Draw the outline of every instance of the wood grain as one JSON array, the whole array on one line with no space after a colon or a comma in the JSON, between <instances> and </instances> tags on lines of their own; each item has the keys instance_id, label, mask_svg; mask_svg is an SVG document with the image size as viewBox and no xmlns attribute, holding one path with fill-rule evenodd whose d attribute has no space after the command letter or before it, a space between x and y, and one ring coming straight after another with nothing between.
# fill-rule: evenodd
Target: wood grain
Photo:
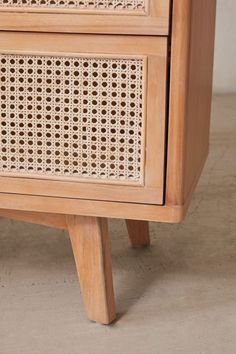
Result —
<instances>
[{"instance_id":1,"label":"wood grain","mask_svg":"<svg viewBox=\"0 0 236 354\"><path fill-rule=\"evenodd\" d=\"M0 8L0 30L14 31L45 32L89 33L112 34L123 34L156 35L169 35L170 7L171 0L149 0L149 7L145 14L125 14L115 13L110 11L106 13L97 12L90 10L86 12L82 11L78 12L70 13L64 10L65 13L53 10L57 13L47 13L50 11L37 11L17 8L12 10L4 8Z\"/></svg>"},{"instance_id":2,"label":"wood grain","mask_svg":"<svg viewBox=\"0 0 236 354\"><path fill-rule=\"evenodd\" d=\"M185 136L185 126L187 98L188 82L189 49L190 35L191 11L191 0L178 0L173 1L172 18L171 56L170 79L170 91L169 114L168 143L166 187L166 203L170 205L181 205L183 202L182 194L183 195L183 160Z\"/></svg>"},{"instance_id":3,"label":"wood grain","mask_svg":"<svg viewBox=\"0 0 236 354\"><path fill-rule=\"evenodd\" d=\"M146 221L134 220L130 220L126 219L126 224L130 241L132 246L134 247L138 247L149 246L150 244L149 225L150 224Z\"/></svg>"},{"instance_id":4,"label":"wood grain","mask_svg":"<svg viewBox=\"0 0 236 354\"><path fill-rule=\"evenodd\" d=\"M25 211L29 210L38 212L49 213L55 213L73 215L73 214L78 215L103 217L140 220L176 223L181 222L186 214L186 210L191 200L186 201L185 205L179 206L164 205L164 206L133 203L110 202L91 200L67 198L60 198L40 196L26 195L6 193L0 193L0 205L1 209L23 210Z\"/></svg>"},{"instance_id":5,"label":"wood grain","mask_svg":"<svg viewBox=\"0 0 236 354\"><path fill-rule=\"evenodd\" d=\"M116 318L112 274L112 269L109 245L109 240L107 220L92 217L71 216L67 217L68 228L80 281L80 285L87 314L89 319L103 324L109 324Z\"/></svg>"},{"instance_id":6,"label":"wood grain","mask_svg":"<svg viewBox=\"0 0 236 354\"><path fill-rule=\"evenodd\" d=\"M8 218L27 222L32 223L38 224L50 227L53 227L61 229L67 229L66 216L64 215L47 213L43 213L28 211L12 210L0 209L0 216Z\"/></svg>"},{"instance_id":7,"label":"wood grain","mask_svg":"<svg viewBox=\"0 0 236 354\"><path fill-rule=\"evenodd\" d=\"M212 79L214 47L216 0L173 0L173 7L171 57L170 86L169 123L168 138L167 172L166 191L166 204L171 205L184 205L191 197L208 153L210 112L212 92Z\"/></svg>"},{"instance_id":8,"label":"wood grain","mask_svg":"<svg viewBox=\"0 0 236 354\"><path fill-rule=\"evenodd\" d=\"M206 159L209 151L209 137L211 110L212 92L213 63L214 53L215 26L216 0L192 0L190 38L190 52L188 88L188 103L186 113L186 133L185 138L184 165L183 196L185 201L188 197L197 174L202 164Z\"/></svg>"}]
</instances>

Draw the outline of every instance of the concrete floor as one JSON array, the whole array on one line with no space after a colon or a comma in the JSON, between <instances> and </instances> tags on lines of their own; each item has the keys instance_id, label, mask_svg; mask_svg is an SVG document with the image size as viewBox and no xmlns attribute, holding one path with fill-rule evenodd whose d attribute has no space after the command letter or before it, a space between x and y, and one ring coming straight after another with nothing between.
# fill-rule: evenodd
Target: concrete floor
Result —
<instances>
[{"instance_id":1,"label":"concrete floor","mask_svg":"<svg viewBox=\"0 0 236 354\"><path fill-rule=\"evenodd\" d=\"M89 322L85 317L75 268L68 236L65 232L0 218L0 354L88 354L92 353L133 354L236 354L236 175L236 95L214 98L212 133L211 138L211 153L186 220L181 225L151 224L152 247L146 250L137 250L129 248L128 241L123 221L111 221L111 238L117 307L120 319L111 326L103 326Z\"/></svg>"}]
</instances>

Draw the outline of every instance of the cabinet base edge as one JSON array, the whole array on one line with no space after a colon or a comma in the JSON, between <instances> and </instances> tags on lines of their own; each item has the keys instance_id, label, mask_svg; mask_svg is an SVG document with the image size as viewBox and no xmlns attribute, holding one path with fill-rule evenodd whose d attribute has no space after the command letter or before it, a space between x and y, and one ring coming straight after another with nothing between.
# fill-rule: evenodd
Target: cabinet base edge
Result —
<instances>
[{"instance_id":1,"label":"cabinet base edge","mask_svg":"<svg viewBox=\"0 0 236 354\"><path fill-rule=\"evenodd\" d=\"M179 223L184 219L188 208L189 202L188 202L181 206L135 204L133 203L103 202L103 201L88 200L68 199L49 197L43 197L15 194L0 193L0 216L36 223L42 224L55 227L64 228L64 221L65 215L76 215L114 218L152 221L156 222Z\"/></svg>"}]
</instances>

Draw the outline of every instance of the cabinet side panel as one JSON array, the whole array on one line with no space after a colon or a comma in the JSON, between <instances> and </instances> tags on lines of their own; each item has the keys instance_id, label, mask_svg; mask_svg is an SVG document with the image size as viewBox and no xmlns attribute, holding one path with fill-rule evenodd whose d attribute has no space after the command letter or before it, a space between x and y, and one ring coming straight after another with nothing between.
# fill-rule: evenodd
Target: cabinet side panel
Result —
<instances>
[{"instance_id":1,"label":"cabinet side panel","mask_svg":"<svg viewBox=\"0 0 236 354\"><path fill-rule=\"evenodd\" d=\"M168 132L167 168L166 181L166 196L165 200L167 205L183 205L183 187L184 165L184 142L186 119L187 98L188 86L189 59L191 12L191 4L192 0L173 0L172 19L171 50L170 79L170 96L169 109Z\"/></svg>"},{"instance_id":2,"label":"cabinet side panel","mask_svg":"<svg viewBox=\"0 0 236 354\"><path fill-rule=\"evenodd\" d=\"M185 146L184 183L184 202L191 195L197 182L208 153L209 147L209 131L211 111L212 89L213 61L214 49L215 27L216 0L192 0L191 19L190 54L189 77L189 85L187 107Z\"/></svg>"},{"instance_id":3,"label":"cabinet side panel","mask_svg":"<svg viewBox=\"0 0 236 354\"><path fill-rule=\"evenodd\" d=\"M214 47L216 0L173 0L171 63L169 127L168 135L167 175L166 192L166 205L182 205L188 203L199 178L203 166L208 153L210 113L211 109L212 85L213 61Z\"/></svg>"}]
</instances>

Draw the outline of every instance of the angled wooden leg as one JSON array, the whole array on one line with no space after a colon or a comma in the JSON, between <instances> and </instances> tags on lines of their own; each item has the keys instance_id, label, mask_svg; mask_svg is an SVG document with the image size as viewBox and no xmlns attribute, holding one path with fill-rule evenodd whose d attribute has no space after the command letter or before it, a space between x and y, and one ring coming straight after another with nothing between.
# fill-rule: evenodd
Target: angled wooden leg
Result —
<instances>
[{"instance_id":1,"label":"angled wooden leg","mask_svg":"<svg viewBox=\"0 0 236 354\"><path fill-rule=\"evenodd\" d=\"M109 246L108 224L106 219L93 217L73 216L68 216L67 218L68 228L80 282L81 290L88 318L91 320L104 324L109 324L116 318L115 309L115 304L113 287L111 258Z\"/></svg>"},{"instance_id":2,"label":"angled wooden leg","mask_svg":"<svg viewBox=\"0 0 236 354\"><path fill-rule=\"evenodd\" d=\"M150 244L149 227L149 223L145 221L131 220L126 220L126 223L131 244L134 247L138 247L149 246Z\"/></svg>"}]
</instances>

